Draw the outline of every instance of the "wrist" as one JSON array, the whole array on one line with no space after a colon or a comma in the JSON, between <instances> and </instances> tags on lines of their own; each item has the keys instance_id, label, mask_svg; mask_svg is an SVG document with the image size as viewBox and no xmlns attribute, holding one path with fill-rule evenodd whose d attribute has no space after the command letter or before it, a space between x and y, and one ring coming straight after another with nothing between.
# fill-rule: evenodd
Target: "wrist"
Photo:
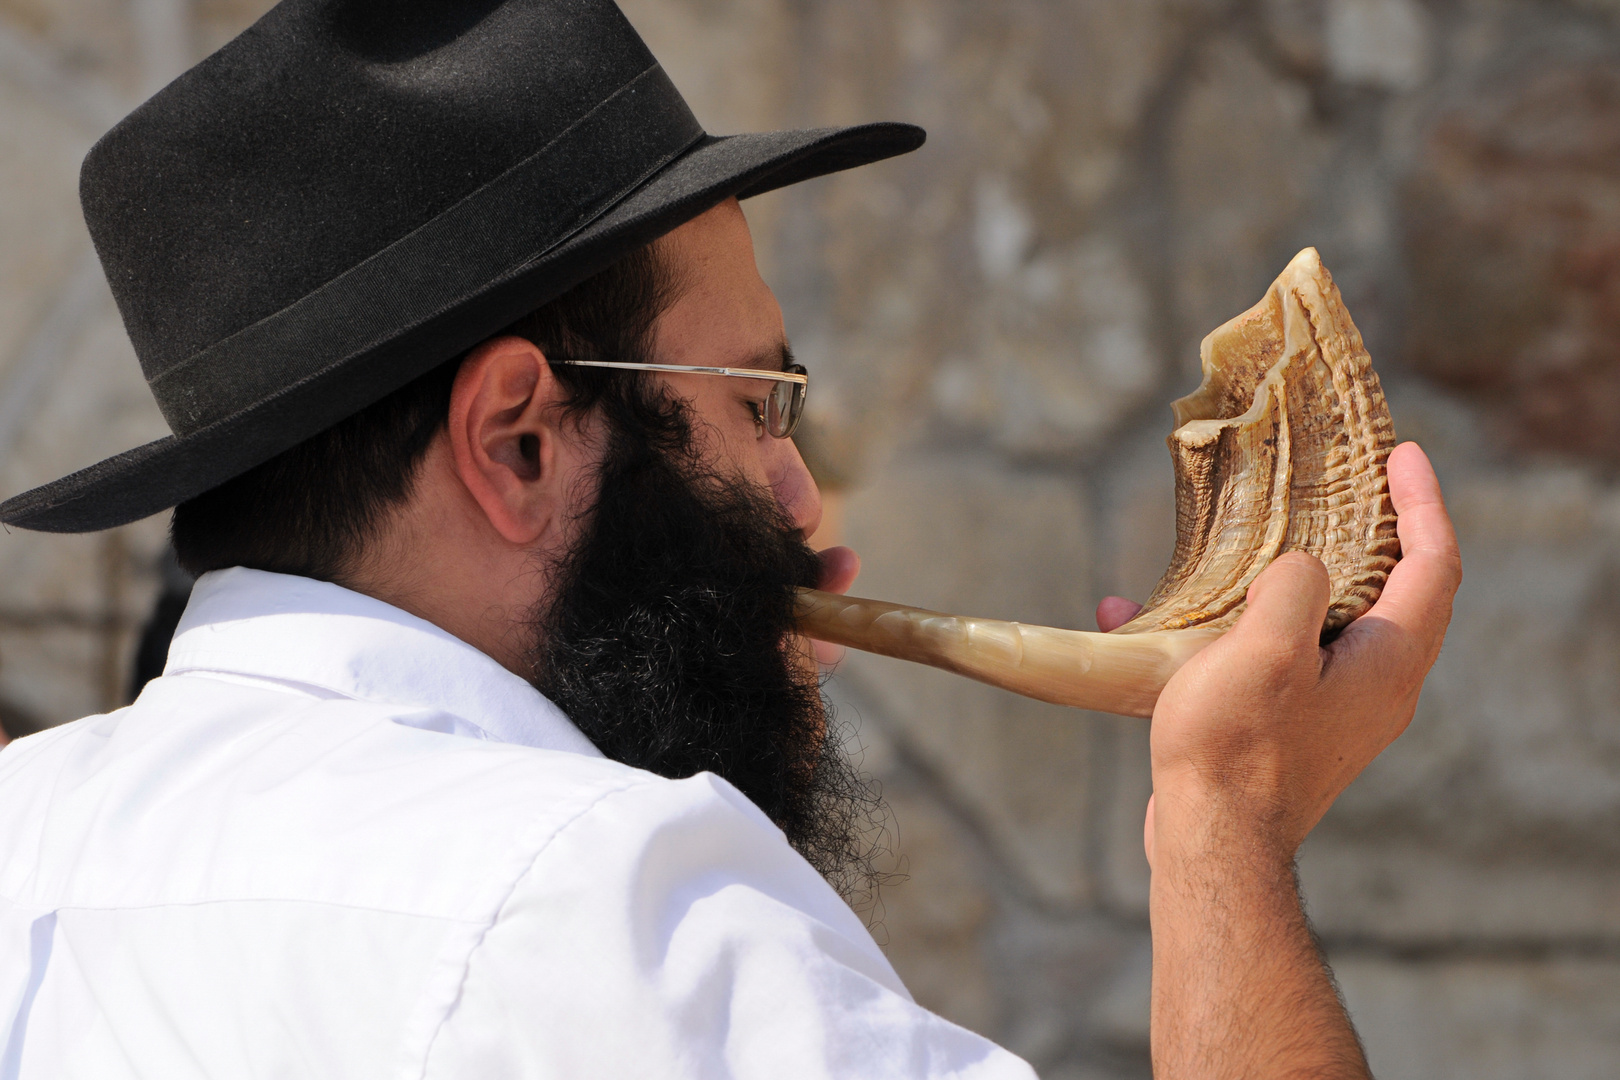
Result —
<instances>
[{"instance_id":1,"label":"wrist","mask_svg":"<svg viewBox=\"0 0 1620 1080\"><path fill-rule=\"evenodd\" d=\"M1296 836L1288 815L1277 800L1261 798L1239 791L1195 783L1161 785L1156 775L1153 809L1154 856L1152 862L1156 873L1164 863L1212 863L1271 878L1269 871L1286 871L1290 878L1301 837Z\"/></svg>"}]
</instances>

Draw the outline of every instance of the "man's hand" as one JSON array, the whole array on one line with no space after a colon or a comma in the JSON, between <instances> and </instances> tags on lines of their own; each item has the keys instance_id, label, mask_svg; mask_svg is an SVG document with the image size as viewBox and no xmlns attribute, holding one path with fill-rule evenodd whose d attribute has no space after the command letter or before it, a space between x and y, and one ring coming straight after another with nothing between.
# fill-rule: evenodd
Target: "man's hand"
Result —
<instances>
[{"instance_id":1,"label":"man's hand","mask_svg":"<svg viewBox=\"0 0 1620 1080\"><path fill-rule=\"evenodd\" d=\"M1194 657L1172 678L1159 699L1152 725L1153 774L1160 819L1181 814L1168 801L1218 813L1289 858L1343 789L1403 731L1412 718L1424 678L1438 656L1461 573L1458 549L1429 460L1414 443L1396 448L1387 465L1403 553L1376 605L1324 649L1317 645L1330 594L1324 566L1308 555L1293 552L1276 560L1250 587L1246 612L1229 634Z\"/></svg>"},{"instance_id":2,"label":"man's hand","mask_svg":"<svg viewBox=\"0 0 1620 1080\"><path fill-rule=\"evenodd\" d=\"M1276 560L1250 587L1246 611L1231 632L1190 660L1168 683L1155 710L1151 736L1154 791L1144 831L1153 871L1150 906L1154 943L1152 1044L1156 1076L1168 1077L1366 1076L1365 1061L1305 922L1292 866L1299 845L1340 793L1411 722L1424 676L1437 658L1461 574L1457 544L1430 463L1414 443L1394 450L1387 465L1403 554L1376 605L1324 649L1317 644L1330 593L1326 571L1316 559L1296 552ZM1098 622L1111 621L1129 607L1104 601Z\"/></svg>"}]
</instances>

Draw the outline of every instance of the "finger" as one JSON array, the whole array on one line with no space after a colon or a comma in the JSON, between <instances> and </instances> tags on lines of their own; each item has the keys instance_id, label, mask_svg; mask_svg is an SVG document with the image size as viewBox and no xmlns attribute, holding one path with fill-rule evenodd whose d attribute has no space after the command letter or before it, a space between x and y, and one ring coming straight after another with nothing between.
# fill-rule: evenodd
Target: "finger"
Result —
<instances>
[{"instance_id":1,"label":"finger","mask_svg":"<svg viewBox=\"0 0 1620 1080\"><path fill-rule=\"evenodd\" d=\"M1440 485L1429 459L1416 443L1406 442L1395 448L1387 462L1387 473L1392 501L1397 515L1397 531L1401 541L1403 557L1415 554L1430 553L1455 560L1458 553L1457 539L1445 507Z\"/></svg>"},{"instance_id":2,"label":"finger","mask_svg":"<svg viewBox=\"0 0 1620 1080\"><path fill-rule=\"evenodd\" d=\"M846 592L853 584L860 571L861 562L857 552L846 546L836 546L822 550L819 554L822 566L821 576L818 586L821 590L840 594Z\"/></svg>"},{"instance_id":3,"label":"finger","mask_svg":"<svg viewBox=\"0 0 1620 1080\"><path fill-rule=\"evenodd\" d=\"M1437 478L1426 456L1416 444L1404 443L1390 455L1388 470L1392 499L1398 515L1397 528L1403 556L1391 572L1378 601L1368 613L1413 636L1426 654L1437 651L1450 617L1453 599L1461 580L1461 561L1455 533L1447 514Z\"/></svg>"},{"instance_id":4,"label":"finger","mask_svg":"<svg viewBox=\"0 0 1620 1080\"><path fill-rule=\"evenodd\" d=\"M1142 609L1142 605L1123 597L1109 596L1100 601L1096 610L1096 619L1099 629L1104 632L1110 632L1135 617Z\"/></svg>"},{"instance_id":5,"label":"finger","mask_svg":"<svg viewBox=\"0 0 1620 1080\"><path fill-rule=\"evenodd\" d=\"M1303 652L1315 655L1331 595L1331 586L1326 567L1313 556L1301 551L1287 552L1272 562L1249 586L1245 612L1228 636L1245 648L1292 655Z\"/></svg>"}]
</instances>

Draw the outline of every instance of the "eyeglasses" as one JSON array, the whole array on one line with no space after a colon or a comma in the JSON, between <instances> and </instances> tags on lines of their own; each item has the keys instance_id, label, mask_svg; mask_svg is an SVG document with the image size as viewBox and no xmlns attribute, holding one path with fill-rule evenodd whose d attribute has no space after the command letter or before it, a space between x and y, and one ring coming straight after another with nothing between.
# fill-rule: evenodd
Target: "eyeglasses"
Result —
<instances>
[{"instance_id":1,"label":"eyeglasses","mask_svg":"<svg viewBox=\"0 0 1620 1080\"><path fill-rule=\"evenodd\" d=\"M779 372L742 368L669 365L606 361L556 360L551 362L580 366L626 370L702 374L754 379L772 380L775 384L769 394L761 402L754 404L755 422L777 439L788 438L795 432L803 413L808 390L808 372L802 365L794 364Z\"/></svg>"}]
</instances>

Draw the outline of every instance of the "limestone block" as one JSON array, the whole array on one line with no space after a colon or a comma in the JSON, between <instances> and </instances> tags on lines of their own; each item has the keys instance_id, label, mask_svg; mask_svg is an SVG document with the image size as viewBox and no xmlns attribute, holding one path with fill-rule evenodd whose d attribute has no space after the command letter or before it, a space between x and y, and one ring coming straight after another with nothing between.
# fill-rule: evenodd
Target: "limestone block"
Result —
<instances>
[{"instance_id":1,"label":"limestone block","mask_svg":"<svg viewBox=\"0 0 1620 1080\"><path fill-rule=\"evenodd\" d=\"M1088 237L1067 251L1044 254L1026 262L1021 247L1033 219L1014 203L1003 185L987 181L981 186L977 246L985 276L996 283L989 293L993 302L974 320L971 339L936 371L931 389L937 411L952 425L987 437L991 444L1017 455L1052 455L1094 448L1159 387L1161 366L1151 329L1152 305L1147 290L1118 243L1104 237Z\"/></svg>"},{"instance_id":2,"label":"limestone block","mask_svg":"<svg viewBox=\"0 0 1620 1080\"><path fill-rule=\"evenodd\" d=\"M1416 370L1465 393L1494 418L1500 437L1516 449L1550 450L1614 463L1620 456L1620 227L1620 67L1613 59L1620 33L1599 34L1589 22L1530 37L1512 64L1493 54L1467 75L1424 129L1414 173L1402 192L1406 252L1411 276L1409 360Z\"/></svg>"},{"instance_id":3,"label":"limestone block","mask_svg":"<svg viewBox=\"0 0 1620 1080\"><path fill-rule=\"evenodd\" d=\"M90 135L75 128L61 111L0 76L0 203L0 365L10 364L48 313L50 304L82 254L89 248L89 239L80 217L77 196L78 165L90 144ZM5 378L5 366L0 366L0 381Z\"/></svg>"},{"instance_id":4,"label":"limestone block","mask_svg":"<svg viewBox=\"0 0 1620 1080\"><path fill-rule=\"evenodd\" d=\"M1188 89L1176 109L1170 128L1168 151L1177 336L1176 364L1191 378L1197 373L1198 342L1211 330L1252 305L1287 260L1308 241L1301 232L1302 217L1328 158L1332 140L1314 117L1306 88L1272 73L1245 43L1231 37L1211 38L1194 56Z\"/></svg>"},{"instance_id":5,"label":"limestone block","mask_svg":"<svg viewBox=\"0 0 1620 1080\"><path fill-rule=\"evenodd\" d=\"M1029 1061L1041 1076L1129 1077L1146 1079L1150 1074L1145 1034L1147 1018L1143 964L1150 956L1146 926L1127 924L1091 911L1057 916L1013 907L1003 912L993 931L1000 977L1000 990L1007 1016L1002 1043Z\"/></svg>"},{"instance_id":6,"label":"limestone block","mask_svg":"<svg viewBox=\"0 0 1620 1080\"><path fill-rule=\"evenodd\" d=\"M1144 828L1146 808L1153 791L1149 739L1150 723L1133 718L1108 718L1098 741L1098 785L1108 796L1097 820L1097 898L1110 910L1144 921L1148 915L1150 872L1144 849Z\"/></svg>"},{"instance_id":7,"label":"limestone block","mask_svg":"<svg viewBox=\"0 0 1620 1080\"><path fill-rule=\"evenodd\" d=\"M16 529L0 535L0 559L4 580L0 584L3 611L14 617L41 611L66 614L83 619L100 619L104 607L102 595L106 578L101 538L91 534L39 534Z\"/></svg>"},{"instance_id":8,"label":"limestone block","mask_svg":"<svg viewBox=\"0 0 1620 1080\"><path fill-rule=\"evenodd\" d=\"M136 33L131 17L132 5L118 0L0 0L0 33L12 33L43 54L45 62L59 64L77 80L92 80L115 88L127 97L138 90L139 77ZM0 108L0 116L9 110Z\"/></svg>"},{"instance_id":9,"label":"limestone block","mask_svg":"<svg viewBox=\"0 0 1620 1080\"><path fill-rule=\"evenodd\" d=\"M209 54L242 32L273 6L272 0L193 0L194 22L193 34L196 52L199 57Z\"/></svg>"},{"instance_id":10,"label":"limestone block","mask_svg":"<svg viewBox=\"0 0 1620 1080\"><path fill-rule=\"evenodd\" d=\"M889 869L905 878L882 889L873 932L918 1003L971 1030L991 1036L997 1030L999 1018L985 936L993 905L983 883L984 869L972 851L970 838L917 783L890 777L884 784L884 794L892 813L896 831Z\"/></svg>"},{"instance_id":11,"label":"limestone block","mask_svg":"<svg viewBox=\"0 0 1620 1080\"><path fill-rule=\"evenodd\" d=\"M1152 951L1150 942L1142 942L1130 955L1091 1013L1092 1024L1101 1041L1114 1048L1134 1051L1145 1056L1149 1051L1150 1033Z\"/></svg>"},{"instance_id":12,"label":"limestone block","mask_svg":"<svg viewBox=\"0 0 1620 1080\"><path fill-rule=\"evenodd\" d=\"M1580 854L1549 849L1541 858L1513 855L1498 857L1450 850L1445 843L1372 838L1342 839L1331 817L1306 844L1300 856L1300 872L1310 915L1317 930L1332 940L1371 940L1405 944L1499 941L1561 944L1620 934L1620 869Z\"/></svg>"},{"instance_id":13,"label":"limestone block","mask_svg":"<svg viewBox=\"0 0 1620 1080\"><path fill-rule=\"evenodd\" d=\"M0 538L0 574L6 587L0 595L0 714L9 704L21 710L30 726L50 726L123 704L135 642L159 587L158 559L166 544L166 517L99 534L67 536L15 532Z\"/></svg>"},{"instance_id":14,"label":"limestone block","mask_svg":"<svg viewBox=\"0 0 1620 1080\"><path fill-rule=\"evenodd\" d=\"M1578 7L1612 18L1620 17L1620 0L1577 0Z\"/></svg>"},{"instance_id":15,"label":"limestone block","mask_svg":"<svg viewBox=\"0 0 1620 1080\"><path fill-rule=\"evenodd\" d=\"M1433 935L1553 936L1613 934L1620 930L1620 841L1612 825L1620 813L1620 627L1614 616L1620 553L1616 493L1581 471L1521 468L1460 477L1448 486L1464 554L1465 578L1445 648L1428 682L1411 727L1342 797L1306 850L1305 877L1322 929L1405 939Z\"/></svg>"},{"instance_id":16,"label":"limestone block","mask_svg":"<svg viewBox=\"0 0 1620 1080\"><path fill-rule=\"evenodd\" d=\"M1165 439L1173 425L1168 410L1147 420L1120 441L1116 455L1090 470L1100 494L1099 535L1099 592L1141 601L1147 597L1169 564L1175 541L1174 474ZM1098 822L1097 858L1099 899L1111 909L1145 921L1147 914L1149 871L1142 845L1143 817L1152 790L1147 721L1131 718L1109 718L1098 731L1098 783L1105 807Z\"/></svg>"},{"instance_id":17,"label":"limestone block","mask_svg":"<svg viewBox=\"0 0 1620 1080\"><path fill-rule=\"evenodd\" d=\"M626 0L620 7L661 62L706 129L716 135L794 127L798 121L793 92L798 69L794 53L799 25L793 5L783 0ZM784 195L774 193L748 200L747 213L756 238L767 241L777 233ZM762 272L769 278L774 272L778 255L775 245L767 242L758 245Z\"/></svg>"},{"instance_id":18,"label":"limestone block","mask_svg":"<svg viewBox=\"0 0 1620 1080\"><path fill-rule=\"evenodd\" d=\"M49 367L48 376L6 454L0 457L0 490L7 496L49 481L114 454L168 434L143 379L109 295L86 313L86 326L66 342L67 353ZM0 536L0 607L10 610L57 610L100 616L111 602L119 619L141 619L156 583L156 558L165 542L166 514L121 530L119 568L102 570L101 537L33 533L18 529ZM109 581L119 581L120 596L108 597Z\"/></svg>"},{"instance_id":19,"label":"limestone block","mask_svg":"<svg viewBox=\"0 0 1620 1080\"><path fill-rule=\"evenodd\" d=\"M846 524L848 541L864 556L864 570L855 592L942 610L1066 626L1092 625L1090 520L1078 489L1069 479L1005 471L970 457L933 455L896 461L849 497ZM1089 814L1092 723L1085 714L1024 699L932 669L852 652L840 671L969 812L976 816L1029 888L1055 903L1078 903L1089 889L1082 838Z\"/></svg>"},{"instance_id":20,"label":"limestone block","mask_svg":"<svg viewBox=\"0 0 1620 1080\"><path fill-rule=\"evenodd\" d=\"M1099 528L1104 556L1099 567L1102 592L1143 602L1166 570L1174 550L1176 519L1173 464L1166 440L1174 425L1167 401L1164 409L1117 442L1117 455L1089 470L1101 493L1102 512Z\"/></svg>"},{"instance_id":21,"label":"limestone block","mask_svg":"<svg viewBox=\"0 0 1620 1080\"><path fill-rule=\"evenodd\" d=\"M133 641L158 587L157 561L166 543L166 514L109 533L86 535L56 535L14 530L0 536L0 697L16 704L37 721L53 725L121 703ZM45 376L0 461L0 489L8 496L168 433L147 389L109 296L104 295L84 313L84 326L64 341L66 352L47 367Z\"/></svg>"},{"instance_id":22,"label":"limestone block","mask_svg":"<svg viewBox=\"0 0 1620 1080\"><path fill-rule=\"evenodd\" d=\"M1501 443L1492 439L1478 411L1459 395L1398 370L1381 376L1399 441L1418 442L1434 464L1443 486L1486 467L1498 467L1509 462Z\"/></svg>"},{"instance_id":23,"label":"limestone block","mask_svg":"<svg viewBox=\"0 0 1620 1080\"><path fill-rule=\"evenodd\" d=\"M1082 207L1103 193L1108 169L1087 161L1131 133L1179 42L1181 4L1159 0L1053 4L1028 0L988 6L954 0L922 0L880 7L841 0L810 9L803 32L818 70L807 72L807 89L817 95L816 111L827 122L853 122L880 104L908 111L916 122L935 126L956 150L969 137L994 158L1040 173L1062 199L1074 199Z\"/></svg>"},{"instance_id":24,"label":"limestone block","mask_svg":"<svg viewBox=\"0 0 1620 1080\"><path fill-rule=\"evenodd\" d=\"M1411 91L1422 85L1429 76L1431 61L1431 33L1428 16L1417 0L1329 0L1326 6L1325 38L1330 71L1341 81L1392 91Z\"/></svg>"},{"instance_id":25,"label":"limestone block","mask_svg":"<svg viewBox=\"0 0 1620 1080\"><path fill-rule=\"evenodd\" d=\"M151 394L109 294L103 291L101 302L86 312L81 331L69 340L15 445L17 461L5 463L5 480L18 486L44 482L126 449L171 434Z\"/></svg>"},{"instance_id":26,"label":"limestone block","mask_svg":"<svg viewBox=\"0 0 1620 1080\"><path fill-rule=\"evenodd\" d=\"M886 717L894 717L901 736L932 769L942 774L943 785L985 829L1019 877L1016 884L1054 905L1072 905L1086 901L1091 889L1084 838L1092 806L1093 761L1091 727L1085 714L1024 699L930 669L909 670L901 662L851 653L843 672L845 677L859 681Z\"/></svg>"},{"instance_id":27,"label":"limestone block","mask_svg":"<svg viewBox=\"0 0 1620 1080\"><path fill-rule=\"evenodd\" d=\"M1612 1077L1620 1057L1620 1017L1613 1005L1620 996L1620 964L1612 959L1561 958L1520 960L1463 959L1410 962L1374 957L1348 956L1331 958L1350 1011L1363 1038L1373 1073L1383 1080L1595 1080Z\"/></svg>"},{"instance_id":28,"label":"limestone block","mask_svg":"<svg viewBox=\"0 0 1620 1080\"><path fill-rule=\"evenodd\" d=\"M1281 55L1289 65L1303 73L1315 75L1324 69L1326 63L1325 20L1321 0L1265 0L1261 9L1267 43Z\"/></svg>"},{"instance_id":29,"label":"limestone block","mask_svg":"<svg viewBox=\"0 0 1620 1080\"><path fill-rule=\"evenodd\" d=\"M97 713L119 705L122 689L120 659L132 646L132 639L122 635L110 641L98 629L80 624L55 625L33 623L0 627L0 711L16 711L35 723L49 725Z\"/></svg>"},{"instance_id":30,"label":"limestone block","mask_svg":"<svg viewBox=\"0 0 1620 1080\"><path fill-rule=\"evenodd\" d=\"M716 134L764 130L783 125L793 108L790 93L794 68L789 51L793 45L794 15L791 5L780 0L680 0L671 2L629 0L619 5L663 65L705 127Z\"/></svg>"},{"instance_id":31,"label":"limestone block","mask_svg":"<svg viewBox=\"0 0 1620 1080\"><path fill-rule=\"evenodd\" d=\"M941 362L952 365L937 400L951 421L1022 452L1064 453L1099 440L1158 378L1142 287L1119 237L1095 228L1120 190L1136 126L1173 55L1181 30L1173 4L1122 0L1083 4L971 4L948 0L876 5L846 1L800 7L796 122L837 123L888 117L920 122L932 132L928 146L906 158L786 191L780 229L766 240L796 348L819 379L810 438L819 457L854 475L874 445L893 444L922 419ZM1116 299L1110 288L1126 294L1118 314L1097 314Z\"/></svg>"},{"instance_id":32,"label":"limestone block","mask_svg":"<svg viewBox=\"0 0 1620 1080\"><path fill-rule=\"evenodd\" d=\"M845 513L848 539L865 557L859 588L884 598L979 615L1055 625L1092 627L1092 522L1082 486L1066 475L1008 469L977 455L921 450L893 458L865 486L850 493Z\"/></svg>"}]
</instances>

